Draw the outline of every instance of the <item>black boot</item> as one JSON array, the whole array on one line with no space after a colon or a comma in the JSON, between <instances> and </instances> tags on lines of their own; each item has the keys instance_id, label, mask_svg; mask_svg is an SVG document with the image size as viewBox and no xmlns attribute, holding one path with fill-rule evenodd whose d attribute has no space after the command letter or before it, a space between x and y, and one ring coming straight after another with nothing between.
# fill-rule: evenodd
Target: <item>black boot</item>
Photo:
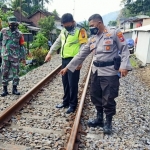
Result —
<instances>
[{"instance_id":1,"label":"black boot","mask_svg":"<svg viewBox=\"0 0 150 150\"><path fill-rule=\"evenodd\" d=\"M111 134L112 132L112 116L106 116L106 121L104 125L103 132L104 130L104 134Z\"/></svg>"},{"instance_id":2,"label":"black boot","mask_svg":"<svg viewBox=\"0 0 150 150\"><path fill-rule=\"evenodd\" d=\"M15 85L13 85L12 93L16 95L20 95L20 92L17 91L17 86Z\"/></svg>"},{"instance_id":3,"label":"black boot","mask_svg":"<svg viewBox=\"0 0 150 150\"><path fill-rule=\"evenodd\" d=\"M3 94L2 92L1 96L4 97L8 95L7 86L3 86Z\"/></svg>"},{"instance_id":4,"label":"black boot","mask_svg":"<svg viewBox=\"0 0 150 150\"><path fill-rule=\"evenodd\" d=\"M89 120L87 124L89 127L97 127L98 126L103 127L104 123L103 122L103 112L97 112L97 118L93 120Z\"/></svg>"}]
</instances>

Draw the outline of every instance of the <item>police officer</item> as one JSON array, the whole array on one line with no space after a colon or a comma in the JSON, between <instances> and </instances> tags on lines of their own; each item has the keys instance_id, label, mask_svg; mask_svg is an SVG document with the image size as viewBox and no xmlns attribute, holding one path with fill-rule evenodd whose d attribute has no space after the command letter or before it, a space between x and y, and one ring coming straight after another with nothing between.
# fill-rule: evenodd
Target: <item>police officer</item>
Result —
<instances>
[{"instance_id":1,"label":"police officer","mask_svg":"<svg viewBox=\"0 0 150 150\"><path fill-rule=\"evenodd\" d=\"M22 34L18 29L18 23L16 19L16 17L12 16L10 17L8 17L8 23L9 27L7 28L3 28L0 33L0 41L2 41L2 51L1 49L2 64L1 69L2 67L2 77L3 93L0 95L3 97L8 95L7 86L8 86L9 76L9 72L11 68L13 75L13 86L12 93L16 95L20 95L20 94L17 90L17 86L19 83L19 75L18 77L19 69L19 63L22 58L23 63L25 60L25 51L23 47L24 41L23 35Z\"/></svg>"},{"instance_id":2,"label":"police officer","mask_svg":"<svg viewBox=\"0 0 150 150\"><path fill-rule=\"evenodd\" d=\"M126 76L131 67L129 60L129 52L123 35L119 29L110 29L104 26L102 18L99 14L93 14L89 19L90 30L93 35L89 40L89 42L82 48L80 52L60 73L63 75L67 72L67 70L74 72L77 66L82 63L87 56L92 52L94 53L92 70L91 85L91 93L90 91L91 96L91 100L95 106L97 111L97 118L93 120L89 120L88 122L88 126L91 127L101 126L102 127L105 134L111 134L112 132L112 119L113 117L116 113L116 103L114 99L118 96L119 84L119 78L117 75L119 69L121 76L122 77ZM106 115L106 121L104 125L103 116L103 111ZM122 51L121 52L121 58L119 57L118 50Z\"/></svg>"},{"instance_id":3,"label":"police officer","mask_svg":"<svg viewBox=\"0 0 150 150\"><path fill-rule=\"evenodd\" d=\"M54 43L51 48L45 59L45 61L49 61L51 58L51 56L52 52L57 50L61 47L62 66L62 68L65 68L67 65L78 52L79 52L81 46L82 47L87 41L87 35L85 29L77 27L72 15L68 13L67 13L63 15L61 19L61 22L64 28L62 30L59 36ZM72 73L73 72L69 71L63 76L62 77L63 86L64 90L63 103L60 104L55 107L58 108L69 107L66 113L68 114L74 112L77 106L78 100L77 98L78 94L78 84L80 72L81 64L79 64L77 69Z\"/></svg>"}]
</instances>

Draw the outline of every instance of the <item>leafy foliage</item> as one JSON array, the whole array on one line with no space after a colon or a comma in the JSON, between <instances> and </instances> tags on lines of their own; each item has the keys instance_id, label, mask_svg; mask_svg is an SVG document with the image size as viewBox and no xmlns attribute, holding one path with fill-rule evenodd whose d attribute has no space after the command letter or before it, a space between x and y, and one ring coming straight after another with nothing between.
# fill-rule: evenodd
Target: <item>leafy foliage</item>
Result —
<instances>
[{"instance_id":1,"label":"leafy foliage","mask_svg":"<svg viewBox=\"0 0 150 150\"><path fill-rule=\"evenodd\" d=\"M53 12L54 16L59 16L59 15L56 9L54 9Z\"/></svg>"},{"instance_id":2,"label":"leafy foliage","mask_svg":"<svg viewBox=\"0 0 150 150\"><path fill-rule=\"evenodd\" d=\"M41 48L37 48L33 50L32 53L33 58L34 58L39 65L42 65L44 62L45 56L47 55L48 51L49 50Z\"/></svg>"},{"instance_id":3,"label":"leafy foliage","mask_svg":"<svg viewBox=\"0 0 150 150\"><path fill-rule=\"evenodd\" d=\"M120 17L121 18L125 18L139 15L143 14L144 15L150 15L150 7L149 3L150 1L148 0L122 0L121 3L122 7L123 6L125 7L121 10Z\"/></svg>"},{"instance_id":4,"label":"leafy foliage","mask_svg":"<svg viewBox=\"0 0 150 150\"><path fill-rule=\"evenodd\" d=\"M44 10L45 8L44 9L44 4L48 4L53 0L11 0L10 5L10 6L13 10L20 9L18 10L22 9L22 12L26 12L27 15L30 15L34 13L38 10L40 9Z\"/></svg>"},{"instance_id":5,"label":"leafy foliage","mask_svg":"<svg viewBox=\"0 0 150 150\"><path fill-rule=\"evenodd\" d=\"M32 44L32 48L42 48L40 47L48 48L47 43L48 39L41 33L39 32L35 37L35 39Z\"/></svg>"},{"instance_id":6,"label":"leafy foliage","mask_svg":"<svg viewBox=\"0 0 150 150\"><path fill-rule=\"evenodd\" d=\"M0 8L0 17L2 21L2 27L7 27L8 26L7 21L8 16L9 16L13 15L13 11L7 11L5 14Z\"/></svg>"},{"instance_id":7,"label":"leafy foliage","mask_svg":"<svg viewBox=\"0 0 150 150\"><path fill-rule=\"evenodd\" d=\"M88 21L84 20L86 21L84 21L81 23L79 24L84 28L85 28L86 31L89 31L89 25Z\"/></svg>"},{"instance_id":8,"label":"leafy foliage","mask_svg":"<svg viewBox=\"0 0 150 150\"><path fill-rule=\"evenodd\" d=\"M51 37L49 37L52 30L55 29L55 23L54 16L49 16L44 18L43 19L42 17L38 23L40 28L41 28L41 33L48 39L49 38Z\"/></svg>"},{"instance_id":9,"label":"leafy foliage","mask_svg":"<svg viewBox=\"0 0 150 150\"><path fill-rule=\"evenodd\" d=\"M29 72L29 65L25 65L21 63L20 63L19 76L23 76L24 75L28 72Z\"/></svg>"},{"instance_id":10,"label":"leafy foliage","mask_svg":"<svg viewBox=\"0 0 150 150\"><path fill-rule=\"evenodd\" d=\"M109 21L108 26L116 26L117 25L117 21Z\"/></svg>"},{"instance_id":11,"label":"leafy foliage","mask_svg":"<svg viewBox=\"0 0 150 150\"><path fill-rule=\"evenodd\" d=\"M29 33L29 31L27 27L23 24L19 24L19 30L23 33Z\"/></svg>"}]
</instances>

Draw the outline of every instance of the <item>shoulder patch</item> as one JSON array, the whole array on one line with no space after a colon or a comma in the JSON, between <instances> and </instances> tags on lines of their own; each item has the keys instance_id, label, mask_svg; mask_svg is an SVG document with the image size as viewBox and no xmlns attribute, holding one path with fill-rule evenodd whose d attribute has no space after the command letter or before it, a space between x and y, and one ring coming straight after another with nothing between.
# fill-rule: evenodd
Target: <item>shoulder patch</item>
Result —
<instances>
[{"instance_id":1,"label":"shoulder patch","mask_svg":"<svg viewBox=\"0 0 150 150\"><path fill-rule=\"evenodd\" d=\"M121 31L117 33L117 37L119 38L120 42L124 42L124 37L122 32Z\"/></svg>"},{"instance_id":2,"label":"shoulder patch","mask_svg":"<svg viewBox=\"0 0 150 150\"><path fill-rule=\"evenodd\" d=\"M81 28L83 29L80 29L80 33L83 39L84 37L85 39L86 33L85 29Z\"/></svg>"}]
</instances>

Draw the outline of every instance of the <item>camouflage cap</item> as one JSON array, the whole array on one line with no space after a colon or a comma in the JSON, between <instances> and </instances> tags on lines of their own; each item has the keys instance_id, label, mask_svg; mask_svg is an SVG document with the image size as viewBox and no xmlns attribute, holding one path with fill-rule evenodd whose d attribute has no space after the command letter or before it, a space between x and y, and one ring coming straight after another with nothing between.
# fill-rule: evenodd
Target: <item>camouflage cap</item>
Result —
<instances>
[{"instance_id":1,"label":"camouflage cap","mask_svg":"<svg viewBox=\"0 0 150 150\"><path fill-rule=\"evenodd\" d=\"M8 19L8 23L18 23L16 17L15 16L12 16L7 18Z\"/></svg>"}]
</instances>

